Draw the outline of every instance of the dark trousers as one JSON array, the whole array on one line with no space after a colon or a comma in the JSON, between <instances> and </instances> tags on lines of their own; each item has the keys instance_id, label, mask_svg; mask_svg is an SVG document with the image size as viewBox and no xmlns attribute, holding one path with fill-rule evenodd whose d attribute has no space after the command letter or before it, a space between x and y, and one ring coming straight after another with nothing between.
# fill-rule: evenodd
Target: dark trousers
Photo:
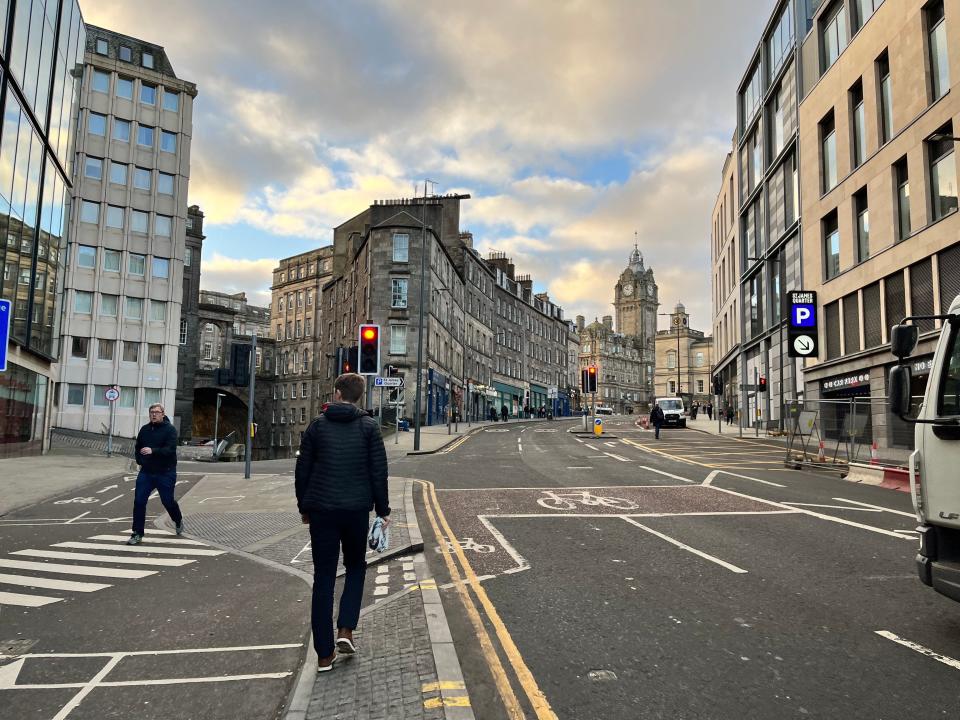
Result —
<instances>
[{"instance_id":1,"label":"dark trousers","mask_svg":"<svg viewBox=\"0 0 960 720\"><path fill-rule=\"evenodd\" d=\"M660 439L661 424L657 423L655 425L654 423L655 433L655 439Z\"/></svg>"},{"instance_id":2,"label":"dark trousers","mask_svg":"<svg viewBox=\"0 0 960 720\"><path fill-rule=\"evenodd\" d=\"M149 497L153 490L157 491L164 507L174 522L179 525L182 520L182 515L175 498L176 469L155 473L148 473L141 469L136 479L132 532L139 534L144 534L146 510Z\"/></svg>"},{"instance_id":3,"label":"dark trousers","mask_svg":"<svg viewBox=\"0 0 960 720\"><path fill-rule=\"evenodd\" d=\"M342 546L346 575L340 600L337 628L355 629L359 620L366 567L365 555L367 534L369 525L369 511L309 511L311 543L314 568L314 579L312 601L312 628L315 649L319 658L326 658L333 654L335 648L332 616L338 558Z\"/></svg>"}]
</instances>

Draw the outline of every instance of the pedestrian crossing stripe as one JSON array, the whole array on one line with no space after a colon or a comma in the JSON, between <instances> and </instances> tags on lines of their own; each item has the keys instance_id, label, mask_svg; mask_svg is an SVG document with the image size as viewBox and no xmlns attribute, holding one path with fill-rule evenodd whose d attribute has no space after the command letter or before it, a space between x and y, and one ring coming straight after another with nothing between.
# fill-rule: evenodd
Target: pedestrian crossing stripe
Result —
<instances>
[{"instance_id":1,"label":"pedestrian crossing stripe","mask_svg":"<svg viewBox=\"0 0 960 720\"><path fill-rule=\"evenodd\" d=\"M171 567L176 567L192 563L194 560L165 558L148 558L128 557L112 555L100 555L92 553L81 553L41 550L28 549L11 552L12 555L21 555L56 559L75 560L121 564L130 564L153 565Z\"/></svg>"},{"instance_id":2,"label":"pedestrian crossing stripe","mask_svg":"<svg viewBox=\"0 0 960 720\"><path fill-rule=\"evenodd\" d=\"M3 592L0 592L0 605L13 605L25 607L39 607L60 601L64 598L57 598L42 596Z\"/></svg>"},{"instance_id":3,"label":"pedestrian crossing stripe","mask_svg":"<svg viewBox=\"0 0 960 720\"><path fill-rule=\"evenodd\" d=\"M108 584L62 580L53 578L32 577L6 574L0 573L0 584L13 585L79 592L92 592L110 587L112 586Z\"/></svg>"},{"instance_id":4,"label":"pedestrian crossing stripe","mask_svg":"<svg viewBox=\"0 0 960 720\"><path fill-rule=\"evenodd\" d=\"M101 543L79 542L60 542L50 546L64 548L106 550L113 552L166 554L171 555L206 556L216 556L224 554L224 551L217 550L190 548L155 547L141 545L131 546L124 545L120 546Z\"/></svg>"}]
</instances>

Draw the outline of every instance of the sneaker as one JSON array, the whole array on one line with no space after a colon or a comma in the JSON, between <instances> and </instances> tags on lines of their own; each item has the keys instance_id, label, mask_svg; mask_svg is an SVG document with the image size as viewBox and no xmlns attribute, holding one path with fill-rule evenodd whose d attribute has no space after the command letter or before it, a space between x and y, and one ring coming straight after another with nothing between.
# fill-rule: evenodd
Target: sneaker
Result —
<instances>
[{"instance_id":1,"label":"sneaker","mask_svg":"<svg viewBox=\"0 0 960 720\"><path fill-rule=\"evenodd\" d=\"M133 533L126 543L128 545L140 545L143 539L143 535L138 533Z\"/></svg>"},{"instance_id":2,"label":"sneaker","mask_svg":"<svg viewBox=\"0 0 960 720\"><path fill-rule=\"evenodd\" d=\"M338 633L338 637L336 641L336 647L339 652L348 655L356 654L356 648L352 639L352 631L345 629L341 629Z\"/></svg>"},{"instance_id":3,"label":"sneaker","mask_svg":"<svg viewBox=\"0 0 960 720\"><path fill-rule=\"evenodd\" d=\"M335 652L326 658L319 658L318 663L317 672L318 674L332 671L335 662L337 658L336 652Z\"/></svg>"},{"instance_id":4,"label":"sneaker","mask_svg":"<svg viewBox=\"0 0 960 720\"><path fill-rule=\"evenodd\" d=\"M180 522L180 523L176 524L175 529L177 537L178 536L182 535L184 530L184 524L182 518Z\"/></svg>"}]
</instances>

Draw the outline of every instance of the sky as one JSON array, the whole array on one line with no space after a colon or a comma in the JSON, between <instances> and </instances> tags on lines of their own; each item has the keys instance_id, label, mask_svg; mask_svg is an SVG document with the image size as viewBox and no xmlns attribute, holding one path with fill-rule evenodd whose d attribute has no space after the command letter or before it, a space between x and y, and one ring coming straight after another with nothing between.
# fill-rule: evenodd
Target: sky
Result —
<instances>
[{"instance_id":1,"label":"sky","mask_svg":"<svg viewBox=\"0 0 960 720\"><path fill-rule=\"evenodd\" d=\"M502 251L572 318L612 315L613 288L637 241L647 266L654 269L663 313L684 302L694 327L710 333L710 220L734 128L736 89L774 4L772 0L384 0L270 0L81 0L85 21L164 46L177 76L196 83L189 199L206 213L201 287L246 294L251 302L268 305L271 273L278 259L332 243L332 229L378 200L422 194L425 178L434 181L436 193L469 193L473 198L461 203L461 230L472 231L479 252Z\"/></svg>"}]
</instances>

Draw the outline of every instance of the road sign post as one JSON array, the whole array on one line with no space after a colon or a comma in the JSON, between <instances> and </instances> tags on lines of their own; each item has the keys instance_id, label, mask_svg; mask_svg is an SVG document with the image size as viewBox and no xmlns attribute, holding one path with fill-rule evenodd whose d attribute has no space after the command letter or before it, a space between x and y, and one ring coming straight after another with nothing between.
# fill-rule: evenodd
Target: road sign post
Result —
<instances>
[{"instance_id":1,"label":"road sign post","mask_svg":"<svg viewBox=\"0 0 960 720\"><path fill-rule=\"evenodd\" d=\"M12 301L0 299L0 372L6 371L7 367L7 359L8 345L12 312Z\"/></svg>"},{"instance_id":2,"label":"road sign post","mask_svg":"<svg viewBox=\"0 0 960 720\"><path fill-rule=\"evenodd\" d=\"M251 475L252 450L253 440L254 416L256 372L256 359L257 337L255 333L252 336L252 343L250 347L249 370L249 379L248 402L247 430L245 442L245 466L244 479L250 479Z\"/></svg>"},{"instance_id":3,"label":"road sign post","mask_svg":"<svg viewBox=\"0 0 960 720\"><path fill-rule=\"evenodd\" d=\"M112 458L112 438L114 423L115 402L120 398L120 392L118 386L109 386L104 392L104 397L108 402L110 407L107 446L107 456Z\"/></svg>"}]
</instances>

